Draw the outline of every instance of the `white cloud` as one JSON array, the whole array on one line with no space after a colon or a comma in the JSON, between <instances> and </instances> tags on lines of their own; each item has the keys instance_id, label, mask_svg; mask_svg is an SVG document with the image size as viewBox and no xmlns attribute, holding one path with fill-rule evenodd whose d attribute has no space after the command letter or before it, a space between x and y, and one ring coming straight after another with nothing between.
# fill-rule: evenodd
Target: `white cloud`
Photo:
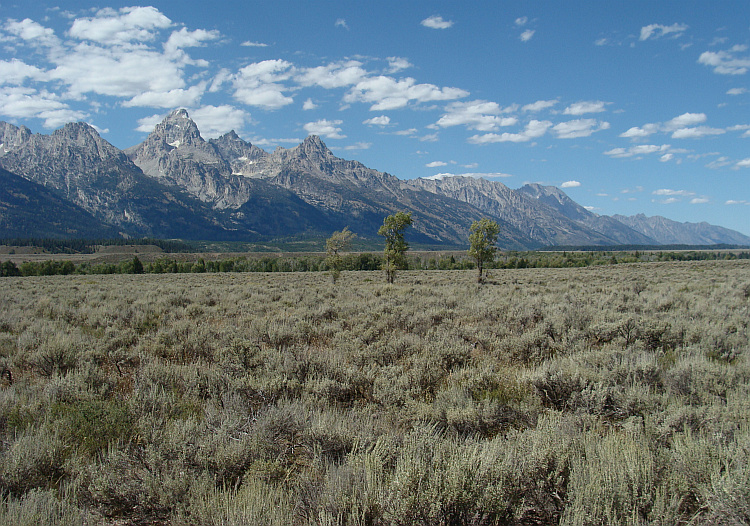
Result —
<instances>
[{"instance_id":1,"label":"white cloud","mask_svg":"<svg viewBox=\"0 0 750 526\"><path fill-rule=\"evenodd\" d=\"M340 18L335 21L334 27L341 27L345 29L349 30L349 27L345 19L341 18Z\"/></svg>"},{"instance_id":2,"label":"white cloud","mask_svg":"<svg viewBox=\"0 0 750 526\"><path fill-rule=\"evenodd\" d=\"M746 93L749 91L745 88L731 88L733 89L729 89L726 93L729 95L734 95L732 96L741 95Z\"/></svg>"},{"instance_id":3,"label":"white cloud","mask_svg":"<svg viewBox=\"0 0 750 526\"><path fill-rule=\"evenodd\" d=\"M151 133L154 129L156 125L160 123L166 116L166 114L155 114L150 116L138 119L138 126L136 129L136 131L147 133Z\"/></svg>"},{"instance_id":4,"label":"white cloud","mask_svg":"<svg viewBox=\"0 0 750 526\"><path fill-rule=\"evenodd\" d=\"M736 168L750 168L750 158L746 158L736 163Z\"/></svg>"},{"instance_id":5,"label":"white cloud","mask_svg":"<svg viewBox=\"0 0 750 526\"><path fill-rule=\"evenodd\" d=\"M87 40L108 45L150 41L154 39L157 30L167 28L173 25L171 20L154 7L125 7L118 10L107 8L101 10L93 17L76 19L71 26L69 33L71 37L83 40Z\"/></svg>"},{"instance_id":6,"label":"white cloud","mask_svg":"<svg viewBox=\"0 0 750 526\"><path fill-rule=\"evenodd\" d=\"M364 121L363 120L363 124L369 125L384 126L388 126L390 123L390 117L383 115L371 118Z\"/></svg>"},{"instance_id":7,"label":"white cloud","mask_svg":"<svg viewBox=\"0 0 750 526\"><path fill-rule=\"evenodd\" d=\"M246 47L268 47L268 44L258 42L246 41L240 44L241 46Z\"/></svg>"},{"instance_id":8,"label":"white cloud","mask_svg":"<svg viewBox=\"0 0 750 526\"><path fill-rule=\"evenodd\" d=\"M515 20L515 25L520 26L521 26L525 25L528 21L528 17L524 16L522 17L520 17Z\"/></svg>"},{"instance_id":9,"label":"white cloud","mask_svg":"<svg viewBox=\"0 0 750 526\"><path fill-rule=\"evenodd\" d=\"M164 92L154 92L150 91L141 93L135 96L131 99L122 103L123 107L154 107L163 108L190 107L196 105L200 100L206 89L205 82L187 89L175 89Z\"/></svg>"},{"instance_id":10,"label":"white cloud","mask_svg":"<svg viewBox=\"0 0 750 526\"><path fill-rule=\"evenodd\" d=\"M690 27L685 24L676 23L669 26L658 24L651 24L641 28L639 40L644 41L650 39L656 39L666 35L672 34L675 38L680 36Z\"/></svg>"},{"instance_id":11,"label":"white cloud","mask_svg":"<svg viewBox=\"0 0 750 526\"><path fill-rule=\"evenodd\" d=\"M363 63L353 60L349 61L336 62L326 65L302 70L294 79L303 86L318 86L328 89L339 88L357 84L359 82L368 75L368 72L361 67Z\"/></svg>"},{"instance_id":12,"label":"white cloud","mask_svg":"<svg viewBox=\"0 0 750 526\"><path fill-rule=\"evenodd\" d=\"M449 87L441 88L431 84L416 84L415 80L409 77L399 80L384 76L378 76L361 80L344 96L344 102L348 103L359 102L372 103L370 111L386 111L405 107L412 101L419 103L433 101L450 100L465 97L469 93L461 89Z\"/></svg>"},{"instance_id":13,"label":"white cloud","mask_svg":"<svg viewBox=\"0 0 750 526\"><path fill-rule=\"evenodd\" d=\"M245 124L250 118L250 114L243 110L229 105L214 106L208 105L199 108L190 110L190 115L200 130L201 134L204 138L215 138L233 130L242 130Z\"/></svg>"},{"instance_id":14,"label":"white cloud","mask_svg":"<svg viewBox=\"0 0 750 526\"><path fill-rule=\"evenodd\" d=\"M183 48L203 46L207 42L217 40L221 36L219 31L213 30L209 31L201 29L191 31L183 27L178 31L174 31L170 36L164 46L165 52L169 54L174 54L179 52Z\"/></svg>"},{"instance_id":15,"label":"white cloud","mask_svg":"<svg viewBox=\"0 0 750 526\"><path fill-rule=\"evenodd\" d=\"M727 200L724 205L750 205L750 202L749 202L745 200Z\"/></svg>"},{"instance_id":16,"label":"white cloud","mask_svg":"<svg viewBox=\"0 0 750 526\"><path fill-rule=\"evenodd\" d=\"M342 130L339 125L344 124L342 120L335 120L331 121L324 119L307 123L302 127L311 135L317 135L322 136L328 139L341 139L346 138L346 135L341 134Z\"/></svg>"},{"instance_id":17,"label":"white cloud","mask_svg":"<svg viewBox=\"0 0 750 526\"><path fill-rule=\"evenodd\" d=\"M563 188L574 188L582 186L580 185L582 184L578 181L572 180L564 182L563 182L560 187Z\"/></svg>"},{"instance_id":18,"label":"white cloud","mask_svg":"<svg viewBox=\"0 0 750 526\"><path fill-rule=\"evenodd\" d=\"M413 65L406 58L398 57L387 57L389 65L388 70L389 73L394 73L413 67Z\"/></svg>"},{"instance_id":19,"label":"white cloud","mask_svg":"<svg viewBox=\"0 0 750 526\"><path fill-rule=\"evenodd\" d=\"M676 130L705 122L708 119L704 113L685 113L668 121L664 124L664 128L668 131Z\"/></svg>"},{"instance_id":20,"label":"white cloud","mask_svg":"<svg viewBox=\"0 0 750 526\"><path fill-rule=\"evenodd\" d=\"M569 105L563 112L563 114L570 115L582 115L588 113L595 113L604 112L606 105L611 103L600 101L583 101Z\"/></svg>"},{"instance_id":21,"label":"white cloud","mask_svg":"<svg viewBox=\"0 0 750 526\"><path fill-rule=\"evenodd\" d=\"M536 31L535 30L527 29L521 34L519 38L522 42L526 42L530 40L534 35Z\"/></svg>"},{"instance_id":22,"label":"white cloud","mask_svg":"<svg viewBox=\"0 0 750 526\"><path fill-rule=\"evenodd\" d=\"M674 158L674 154L672 153L666 153L659 158L660 162L666 162L670 161Z\"/></svg>"},{"instance_id":23,"label":"white cloud","mask_svg":"<svg viewBox=\"0 0 750 526\"><path fill-rule=\"evenodd\" d=\"M604 152L604 155L607 155L613 158L624 158L645 155L656 153L663 153L670 149L670 145L664 144L659 146L655 145L639 145L628 148L617 148Z\"/></svg>"},{"instance_id":24,"label":"white cloud","mask_svg":"<svg viewBox=\"0 0 750 526\"><path fill-rule=\"evenodd\" d=\"M293 99L283 93L289 89L280 83L291 78L293 65L286 61L278 59L253 63L241 69L232 78L234 89L234 98L239 101L251 106L256 106L271 110L280 108L292 103Z\"/></svg>"},{"instance_id":25,"label":"white cloud","mask_svg":"<svg viewBox=\"0 0 750 526\"><path fill-rule=\"evenodd\" d=\"M60 80L68 85L70 96L75 98L87 93L93 93L118 97L134 97L144 92L164 92L185 87L182 66L164 55L141 47L128 50L108 49L86 43L82 43L66 54L59 58L56 68L49 72L51 78Z\"/></svg>"},{"instance_id":26,"label":"white cloud","mask_svg":"<svg viewBox=\"0 0 750 526\"><path fill-rule=\"evenodd\" d=\"M494 131L501 127L514 125L518 123L518 119L514 117L502 117L500 114L507 111L494 102L490 102L482 100L476 100L465 102L456 102L449 104L446 108L446 113L437 121L436 125L443 128L460 125L466 126L469 129L481 131Z\"/></svg>"},{"instance_id":27,"label":"white cloud","mask_svg":"<svg viewBox=\"0 0 750 526\"><path fill-rule=\"evenodd\" d=\"M445 166L447 165L447 163L442 161L434 161L429 163L428 163L425 165L426 167L431 168Z\"/></svg>"},{"instance_id":28,"label":"white cloud","mask_svg":"<svg viewBox=\"0 0 750 526\"><path fill-rule=\"evenodd\" d=\"M527 142L531 140L545 135L548 129L553 126L553 122L547 121L531 120L522 132L518 133L501 133L503 134L490 133L482 135L476 135L468 138L467 141L473 144L484 144L502 142L515 142L513 143Z\"/></svg>"},{"instance_id":29,"label":"white cloud","mask_svg":"<svg viewBox=\"0 0 750 526\"><path fill-rule=\"evenodd\" d=\"M619 135L620 137L629 138L633 138L633 139L646 137L651 135L659 131L659 126L655 124L647 124L642 127L632 127L625 132Z\"/></svg>"},{"instance_id":30,"label":"white cloud","mask_svg":"<svg viewBox=\"0 0 750 526\"><path fill-rule=\"evenodd\" d=\"M36 118L44 120L43 127L50 129L57 128L67 123L83 120L89 115L83 112L71 109L67 104L61 101L57 95L45 91L39 92L30 88L13 87L0 90L0 114L13 118Z\"/></svg>"},{"instance_id":31,"label":"white cloud","mask_svg":"<svg viewBox=\"0 0 750 526\"><path fill-rule=\"evenodd\" d=\"M743 53L748 49L746 45L733 46L729 51L711 52L707 51L701 54L698 60L698 63L714 68L714 72L718 74L733 75L745 74L750 67L750 56L738 56L739 53Z\"/></svg>"},{"instance_id":32,"label":"white cloud","mask_svg":"<svg viewBox=\"0 0 750 526\"><path fill-rule=\"evenodd\" d=\"M37 80L43 80L46 76L45 72L34 66L25 63L17 59L13 59L9 61L0 61L0 84L10 84L21 85L26 79Z\"/></svg>"},{"instance_id":33,"label":"white cloud","mask_svg":"<svg viewBox=\"0 0 750 526\"><path fill-rule=\"evenodd\" d=\"M557 134L557 138L562 139L572 139L576 138L587 137L596 132L608 129L611 125L605 121L598 121L595 119L579 119L560 123L551 128Z\"/></svg>"},{"instance_id":34,"label":"white cloud","mask_svg":"<svg viewBox=\"0 0 750 526\"><path fill-rule=\"evenodd\" d=\"M21 21L10 19L5 23L5 28L8 33L17 37L34 45L55 46L59 46L59 40L55 35L53 30L45 27L27 18Z\"/></svg>"},{"instance_id":35,"label":"white cloud","mask_svg":"<svg viewBox=\"0 0 750 526\"><path fill-rule=\"evenodd\" d=\"M421 25L429 28L436 29L445 29L450 28L453 24L453 22L444 20L441 16L434 15L422 20Z\"/></svg>"},{"instance_id":36,"label":"white cloud","mask_svg":"<svg viewBox=\"0 0 750 526\"><path fill-rule=\"evenodd\" d=\"M699 197L691 199L690 203L693 204L702 204L709 203L710 199L706 197Z\"/></svg>"},{"instance_id":37,"label":"white cloud","mask_svg":"<svg viewBox=\"0 0 750 526\"><path fill-rule=\"evenodd\" d=\"M707 136L724 134L726 130L701 126L700 127L686 128L679 129L674 131L671 136L676 139L695 138L701 138Z\"/></svg>"},{"instance_id":38,"label":"white cloud","mask_svg":"<svg viewBox=\"0 0 750 526\"><path fill-rule=\"evenodd\" d=\"M555 105L560 101L557 100L540 100L533 103L526 105L522 107L522 111L527 112L537 112L551 107Z\"/></svg>"},{"instance_id":39,"label":"white cloud","mask_svg":"<svg viewBox=\"0 0 750 526\"><path fill-rule=\"evenodd\" d=\"M314 103L312 99L308 98L303 104L303 110L307 111L315 109L319 106L318 105Z\"/></svg>"}]
</instances>

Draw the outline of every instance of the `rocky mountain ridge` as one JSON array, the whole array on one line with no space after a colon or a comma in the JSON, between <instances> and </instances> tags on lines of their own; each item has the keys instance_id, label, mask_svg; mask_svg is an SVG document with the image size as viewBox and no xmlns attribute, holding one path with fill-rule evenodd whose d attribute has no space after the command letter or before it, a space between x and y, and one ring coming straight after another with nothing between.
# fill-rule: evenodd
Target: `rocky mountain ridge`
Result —
<instances>
[{"instance_id":1,"label":"rocky mountain ridge","mask_svg":"<svg viewBox=\"0 0 750 526\"><path fill-rule=\"evenodd\" d=\"M531 184L514 191L500 182L463 177L405 180L367 167L357 161L337 158L317 136L310 136L293 148L279 148L269 153L231 133L206 141L185 110L175 110L159 123L143 142L122 152L102 138L95 129L84 123L71 123L49 135L33 134L28 128L0 122L0 166L79 208L107 227L113 227L122 235L248 241L295 235L325 235L346 226L363 237L373 237L384 216L400 210L411 211L415 222L410 234L413 241L435 245L465 245L470 223L482 217L492 217L501 227L499 245L504 248L529 249L550 245L656 244L658 239L673 239L656 235L658 226L647 230L641 224L593 214L573 201L560 189ZM724 228L699 239L750 244L750 238ZM0 213L11 217L23 205L15 201ZM673 237L680 228L669 224ZM39 216L40 226L49 219Z\"/></svg>"}]
</instances>

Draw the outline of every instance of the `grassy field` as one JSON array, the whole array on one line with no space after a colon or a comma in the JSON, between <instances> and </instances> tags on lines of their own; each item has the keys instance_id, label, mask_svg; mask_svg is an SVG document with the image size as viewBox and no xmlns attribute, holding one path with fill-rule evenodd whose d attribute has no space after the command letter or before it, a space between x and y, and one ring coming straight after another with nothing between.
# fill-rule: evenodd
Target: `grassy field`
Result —
<instances>
[{"instance_id":1,"label":"grassy field","mask_svg":"<svg viewBox=\"0 0 750 526\"><path fill-rule=\"evenodd\" d=\"M0 524L119 525L271 525L742 524L750 523L750 260L628 264L572 269L491 270L488 282L477 286L474 271L411 271L399 273L394 285L385 285L382 272L344 272L335 285L327 273L249 273L55 276L0 279L0 368L10 372L0 377Z\"/></svg>"}]
</instances>

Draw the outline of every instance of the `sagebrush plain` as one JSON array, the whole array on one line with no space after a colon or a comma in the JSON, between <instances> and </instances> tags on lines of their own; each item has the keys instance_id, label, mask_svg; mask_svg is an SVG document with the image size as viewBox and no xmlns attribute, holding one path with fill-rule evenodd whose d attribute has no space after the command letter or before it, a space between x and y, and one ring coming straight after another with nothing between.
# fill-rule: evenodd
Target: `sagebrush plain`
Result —
<instances>
[{"instance_id":1,"label":"sagebrush plain","mask_svg":"<svg viewBox=\"0 0 750 526\"><path fill-rule=\"evenodd\" d=\"M643 524L738 524L750 522L750 260L724 261L622 264L584 268L491 270L485 284L477 285L474 271L409 271L397 273L395 284L385 284L382 272L342 272L335 284L326 272L51 276L0 279L0 367L11 371L0 380L0 524L338 525Z\"/></svg>"}]
</instances>

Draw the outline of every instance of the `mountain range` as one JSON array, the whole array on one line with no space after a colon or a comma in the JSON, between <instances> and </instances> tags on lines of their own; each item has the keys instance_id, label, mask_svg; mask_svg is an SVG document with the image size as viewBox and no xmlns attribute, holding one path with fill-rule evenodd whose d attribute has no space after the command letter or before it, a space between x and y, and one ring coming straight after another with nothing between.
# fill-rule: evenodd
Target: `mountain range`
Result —
<instances>
[{"instance_id":1,"label":"mountain range","mask_svg":"<svg viewBox=\"0 0 750 526\"><path fill-rule=\"evenodd\" d=\"M267 152L230 132L216 139L204 140L185 109L172 111L142 143L122 151L105 141L94 128L84 123L70 123L48 135L34 134L27 128L0 121L0 237L148 237L227 241L260 241L293 236L320 237L346 226L363 238L374 238L385 216L401 210L412 212L413 224L408 239L425 245L466 246L471 222L487 216L500 224L499 247L510 249L529 249L565 245L750 244L750 238L738 232L704 223L680 223L660 217L597 215L585 209L556 187L530 184L514 190L501 183L480 178L456 177L405 180L335 156L317 136L309 136L296 147Z\"/></svg>"}]
</instances>

